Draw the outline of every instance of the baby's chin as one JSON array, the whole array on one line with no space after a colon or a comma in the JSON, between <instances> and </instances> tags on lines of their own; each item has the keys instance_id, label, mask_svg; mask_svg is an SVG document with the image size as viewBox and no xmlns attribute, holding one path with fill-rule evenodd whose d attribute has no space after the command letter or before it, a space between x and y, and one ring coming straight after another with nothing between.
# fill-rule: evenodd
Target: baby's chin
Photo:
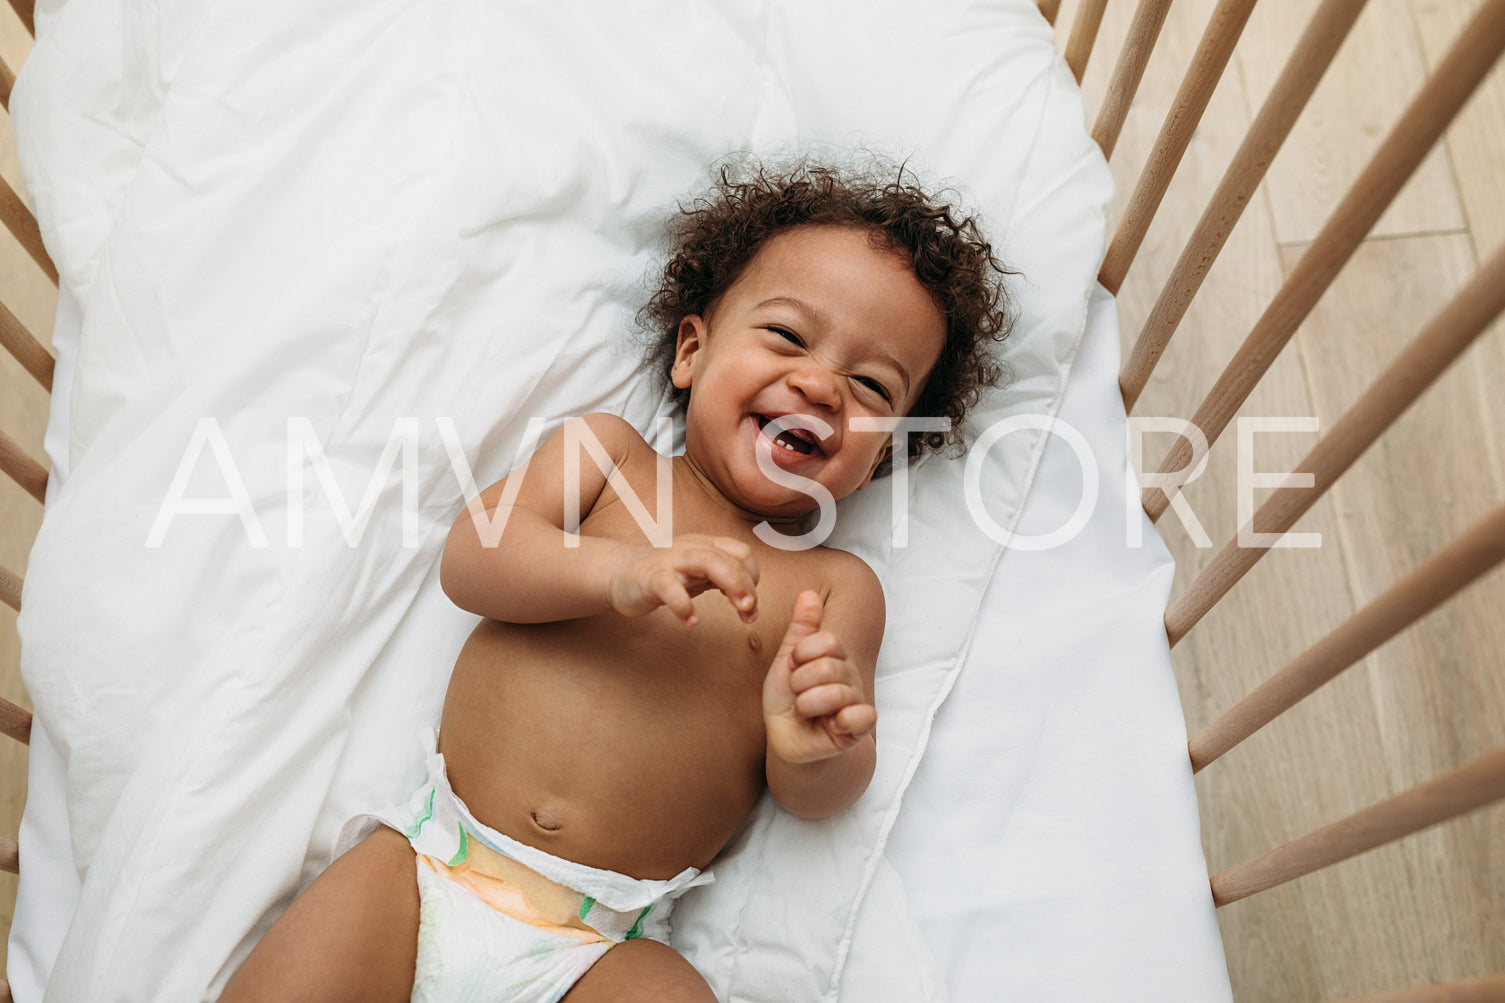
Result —
<instances>
[{"instance_id":1,"label":"baby's chin","mask_svg":"<svg viewBox=\"0 0 1505 1003\"><path fill-rule=\"evenodd\" d=\"M791 516L786 513L754 513L762 515L769 528L781 535L795 537L807 534L819 519L819 506L813 506Z\"/></svg>"},{"instance_id":2,"label":"baby's chin","mask_svg":"<svg viewBox=\"0 0 1505 1003\"><path fill-rule=\"evenodd\" d=\"M782 535L798 536L808 532L820 517L820 501L802 493L791 499L789 488L771 486L767 493L755 490L744 492L733 490L725 493L727 499L750 521L767 523L770 529Z\"/></svg>"},{"instance_id":3,"label":"baby's chin","mask_svg":"<svg viewBox=\"0 0 1505 1003\"><path fill-rule=\"evenodd\" d=\"M864 483L851 486L837 493L830 484L817 482L802 488L770 482L753 486L733 500L743 511L766 521L791 535L802 535L815 525L821 514L822 499L804 492L811 489L837 503L860 492L872 479L868 478Z\"/></svg>"}]
</instances>

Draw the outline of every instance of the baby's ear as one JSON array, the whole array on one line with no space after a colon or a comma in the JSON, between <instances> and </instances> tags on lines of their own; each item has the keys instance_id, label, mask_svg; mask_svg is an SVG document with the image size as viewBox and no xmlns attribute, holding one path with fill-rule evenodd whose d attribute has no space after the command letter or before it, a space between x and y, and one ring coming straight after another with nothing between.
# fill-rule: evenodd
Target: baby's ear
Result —
<instances>
[{"instance_id":1,"label":"baby's ear","mask_svg":"<svg viewBox=\"0 0 1505 1003\"><path fill-rule=\"evenodd\" d=\"M703 319L698 315L688 315L681 320L678 331L674 362L671 368L671 381L676 388L683 389L689 388L693 382L694 360L696 355L704 346L707 328Z\"/></svg>"}]
</instances>

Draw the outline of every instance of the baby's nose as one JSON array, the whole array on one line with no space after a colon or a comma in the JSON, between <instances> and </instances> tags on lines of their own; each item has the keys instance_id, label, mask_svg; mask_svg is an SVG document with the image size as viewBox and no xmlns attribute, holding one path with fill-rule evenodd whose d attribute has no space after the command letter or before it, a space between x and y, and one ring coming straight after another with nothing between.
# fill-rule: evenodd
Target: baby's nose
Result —
<instances>
[{"instance_id":1,"label":"baby's nose","mask_svg":"<svg viewBox=\"0 0 1505 1003\"><path fill-rule=\"evenodd\" d=\"M828 407L834 407L840 402L840 395L835 376L824 367L817 365L807 365L798 368L790 377L790 384L813 404Z\"/></svg>"}]
</instances>

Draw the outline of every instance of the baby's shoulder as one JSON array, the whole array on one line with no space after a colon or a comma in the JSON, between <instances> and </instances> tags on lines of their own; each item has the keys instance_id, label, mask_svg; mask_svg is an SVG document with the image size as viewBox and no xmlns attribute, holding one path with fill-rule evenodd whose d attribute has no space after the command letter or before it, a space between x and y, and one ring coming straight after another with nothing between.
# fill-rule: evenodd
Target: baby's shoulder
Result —
<instances>
[{"instance_id":1,"label":"baby's shoulder","mask_svg":"<svg viewBox=\"0 0 1505 1003\"><path fill-rule=\"evenodd\" d=\"M593 439L610 450L611 446L630 447L647 446L646 442L636 428L621 416L607 412L595 412L571 419L565 425L575 425L576 435Z\"/></svg>"},{"instance_id":2,"label":"baby's shoulder","mask_svg":"<svg viewBox=\"0 0 1505 1003\"><path fill-rule=\"evenodd\" d=\"M858 556L847 551L823 546L811 549L810 554L816 562L824 585L823 596L828 602L833 598L849 601L883 604L883 591L880 579L868 564Z\"/></svg>"},{"instance_id":3,"label":"baby's shoulder","mask_svg":"<svg viewBox=\"0 0 1505 1003\"><path fill-rule=\"evenodd\" d=\"M585 454L591 454L596 465L604 470L608 460L612 466L629 474L638 468L645 467L651 472L658 454L633 425L619 415L606 412L595 412L569 420L560 431L565 440L565 453L570 451L570 439L576 440L574 448L580 460L586 463Z\"/></svg>"},{"instance_id":4,"label":"baby's shoulder","mask_svg":"<svg viewBox=\"0 0 1505 1003\"><path fill-rule=\"evenodd\" d=\"M852 656L862 664L873 665L886 628L886 605L882 585L877 575L864 560L846 551L820 547L809 552L819 560L822 597L824 601L823 627L832 630L843 640Z\"/></svg>"}]
</instances>

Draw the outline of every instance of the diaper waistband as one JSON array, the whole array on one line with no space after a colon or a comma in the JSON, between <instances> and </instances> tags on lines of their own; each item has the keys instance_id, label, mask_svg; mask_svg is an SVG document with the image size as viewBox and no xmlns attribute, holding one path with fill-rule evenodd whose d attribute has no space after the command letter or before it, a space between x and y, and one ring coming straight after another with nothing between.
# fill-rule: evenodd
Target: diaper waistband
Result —
<instances>
[{"instance_id":1,"label":"diaper waistband","mask_svg":"<svg viewBox=\"0 0 1505 1003\"><path fill-rule=\"evenodd\" d=\"M427 754L428 781L403 805L394 805L372 816L407 836L416 851L446 863L464 858L467 841L476 840L494 851L512 859L549 880L582 894L594 905L636 917L644 908L678 896L689 889L714 882L714 875L691 867L668 879L641 879L563 859L510 837L478 821L449 785L443 755L437 751L437 732L427 727L421 737Z\"/></svg>"}]
</instances>

